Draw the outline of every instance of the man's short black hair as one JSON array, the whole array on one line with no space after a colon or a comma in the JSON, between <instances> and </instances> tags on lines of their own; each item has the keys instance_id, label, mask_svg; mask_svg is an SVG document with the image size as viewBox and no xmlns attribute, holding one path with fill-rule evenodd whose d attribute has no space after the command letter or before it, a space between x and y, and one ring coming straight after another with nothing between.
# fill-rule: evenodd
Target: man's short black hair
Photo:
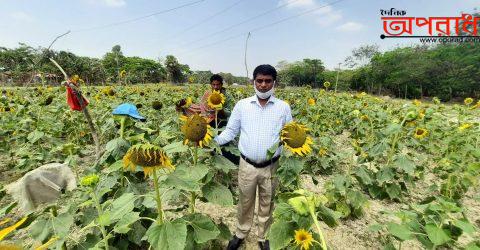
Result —
<instances>
[{"instance_id":1,"label":"man's short black hair","mask_svg":"<svg viewBox=\"0 0 480 250\"><path fill-rule=\"evenodd\" d=\"M277 76L277 72L275 68L272 66L268 64L264 64L256 67L253 72L253 79L256 79L256 76L259 74L272 76L273 80L276 80Z\"/></svg>"},{"instance_id":2,"label":"man's short black hair","mask_svg":"<svg viewBox=\"0 0 480 250\"><path fill-rule=\"evenodd\" d=\"M223 84L223 77L221 75L217 74L213 74L210 78L210 83L211 83L216 80Z\"/></svg>"}]
</instances>

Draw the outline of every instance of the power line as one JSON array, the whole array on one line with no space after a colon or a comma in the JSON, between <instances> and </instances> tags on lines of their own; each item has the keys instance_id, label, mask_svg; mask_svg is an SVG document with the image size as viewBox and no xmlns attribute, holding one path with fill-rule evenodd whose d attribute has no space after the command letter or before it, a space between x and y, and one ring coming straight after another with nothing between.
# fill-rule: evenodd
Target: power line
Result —
<instances>
[{"instance_id":1,"label":"power line","mask_svg":"<svg viewBox=\"0 0 480 250\"><path fill-rule=\"evenodd\" d=\"M298 0L294 0L278 6L274 8L270 9L255 16L250 18L248 18L238 23L236 23L227 27L223 29L209 34L199 39L183 44L181 46L185 46L202 41L213 36L224 32L240 25L247 23L256 19L262 17L267 14L271 13L289 5L295 2L300 1Z\"/></svg>"},{"instance_id":2,"label":"power line","mask_svg":"<svg viewBox=\"0 0 480 250\"><path fill-rule=\"evenodd\" d=\"M179 32L171 37L169 38L172 39L173 39L196 27L202 24L211 20L219 15L220 15L234 7L244 0L240 0L238 1L237 1L223 9L208 17L190 26Z\"/></svg>"},{"instance_id":3,"label":"power line","mask_svg":"<svg viewBox=\"0 0 480 250\"><path fill-rule=\"evenodd\" d=\"M315 8L314 8L289 17L284 18L279 20L253 29L248 32L244 32L236 35L231 36L221 40L208 44L195 48L189 51L185 52L187 54L194 51L205 48L213 46L217 44L225 42L241 36L247 35L248 33L252 33L261 30L265 29L278 24L304 15L309 14L318 10L341 2L346 1L347 0L338 0Z\"/></svg>"},{"instance_id":4,"label":"power line","mask_svg":"<svg viewBox=\"0 0 480 250\"><path fill-rule=\"evenodd\" d=\"M197 4L201 2L204 2L206 0L198 0L196 1L177 6L173 8L168 9L159 11L157 12L142 16L126 20L112 23L104 25L94 27L75 30L71 31L74 32L82 32L103 29L107 28L124 24L134 22L154 16L162 14L173 11L179 9Z\"/></svg>"}]
</instances>

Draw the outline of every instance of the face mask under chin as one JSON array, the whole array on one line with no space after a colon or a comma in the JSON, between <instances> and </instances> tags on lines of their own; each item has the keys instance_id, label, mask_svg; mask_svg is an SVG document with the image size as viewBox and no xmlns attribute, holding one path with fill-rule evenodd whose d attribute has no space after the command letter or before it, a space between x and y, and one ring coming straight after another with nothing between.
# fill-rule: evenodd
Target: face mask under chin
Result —
<instances>
[{"instance_id":1,"label":"face mask under chin","mask_svg":"<svg viewBox=\"0 0 480 250\"><path fill-rule=\"evenodd\" d=\"M274 86L268 91L264 93L260 91L257 89L255 83L254 86L255 92L258 98L259 97L261 99L267 99L271 96L273 95L274 91Z\"/></svg>"}]
</instances>

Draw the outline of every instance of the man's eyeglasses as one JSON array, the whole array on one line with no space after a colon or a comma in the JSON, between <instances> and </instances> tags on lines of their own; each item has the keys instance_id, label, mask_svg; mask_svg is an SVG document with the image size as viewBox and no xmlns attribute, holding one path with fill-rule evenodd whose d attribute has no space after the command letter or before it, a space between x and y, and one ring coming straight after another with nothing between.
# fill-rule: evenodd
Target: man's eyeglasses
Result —
<instances>
[{"instance_id":1,"label":"man's eyeglasses","mask_svg":"<svg viewBox=\"0 0 480 250\"><path fill-rule=\"evenodd\" d=\"M273 79L256 79L255 81L260 84L264 82L268 84L273 82Z\"/></svg>"}]
</instances>

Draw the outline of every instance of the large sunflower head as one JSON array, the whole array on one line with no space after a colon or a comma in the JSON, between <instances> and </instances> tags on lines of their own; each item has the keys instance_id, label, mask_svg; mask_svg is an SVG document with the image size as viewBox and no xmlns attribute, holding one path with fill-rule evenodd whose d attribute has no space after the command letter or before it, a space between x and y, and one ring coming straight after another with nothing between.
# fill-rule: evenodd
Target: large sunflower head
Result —
<instances>
[{"instance_id":1,"label":"large sunflower head","mask_svg":"<svg viewBox=\"0 0 480 250\"><path fill-rule=\"evenodd\" d=\"M127 152L123 158L123 164L125 169L135 170L137 165L142 167L144 172L145 176L149 176L157 169L163 169L172 170L175 168L166 154L160 147L154 145L148 144L138 144L131 147Z\"/></svg>"},{"instance_id":2,"label":"large sunflower head","mask_svg":"<svg viewBox=\"0 0 480 250\"><path fill-rule=\"evenodd\" d=\"M192 99L191 97L187 97L187 98L180 100L178 104L176 105L183 108L188 108L190 107L192 103Z\"/></svg>"},{"instance_id":3,"label":"large sunflower head","mask_svg":"<svg viewBox=\"0 0 480 250\"><path fill-rule=\"evenodd\" d=\"M212 130L210 126L204 118L198 114L195 114L190 116L182 116L181 119L184 123L181 128L181 130L185 137L184 143L187 144L191 141L197 146L204 147L202 146L208 144L212 138Z\"/></svg>"},{"instance_id":4,"label":"large sunflower head","mask_svg":"<svg viewBox=\"0 0 480 250\"><path fill-rule=\"evenodd\" d=\"M299 123L295 122L290 122L283 127L281 133L281 140L284 145L288 149L292 152L299 155L299 156L303 156L311 152L311 148L310 145L314 143L311 138L307 134L308 129L303 125Z\"/></svg>"},{"instance_id":5,"label":"large sunflower head","mask_svg":"<svg viewBox=\"0 0 480 250\"><path fill-rule=\"evenodd\" d=\"M218 91L214 90L209 96L207 102L208 105L211 109L220 110L223 108L223 104L225 103L225 96L221 93Z\"/></svg>"},{"instance_id":6,"label":"large sunflower head","mask_svg":"<svg viewBox=\"0 0 480 250\"><path fill-rule=\"evenodd\" d=\"M299 229L301 230L295 230L295 234L294 239L295 237L295 242L300 248L302 250L304 249L307 250L313 245L313 239L312 234L311 234L307 231L303 229Z\"/></svg>"},{"instance_id":7,"label":"large sunflower head","mask_svg":"<svg viewBox=\"0 0 480 250\"><path fill-rule=\"evenodd\" d=\"M421 128L416 128L414 132L414 137L418 139L422 139L426 137L428 134L428 130Z\"/></svg>"}]
</instances>

